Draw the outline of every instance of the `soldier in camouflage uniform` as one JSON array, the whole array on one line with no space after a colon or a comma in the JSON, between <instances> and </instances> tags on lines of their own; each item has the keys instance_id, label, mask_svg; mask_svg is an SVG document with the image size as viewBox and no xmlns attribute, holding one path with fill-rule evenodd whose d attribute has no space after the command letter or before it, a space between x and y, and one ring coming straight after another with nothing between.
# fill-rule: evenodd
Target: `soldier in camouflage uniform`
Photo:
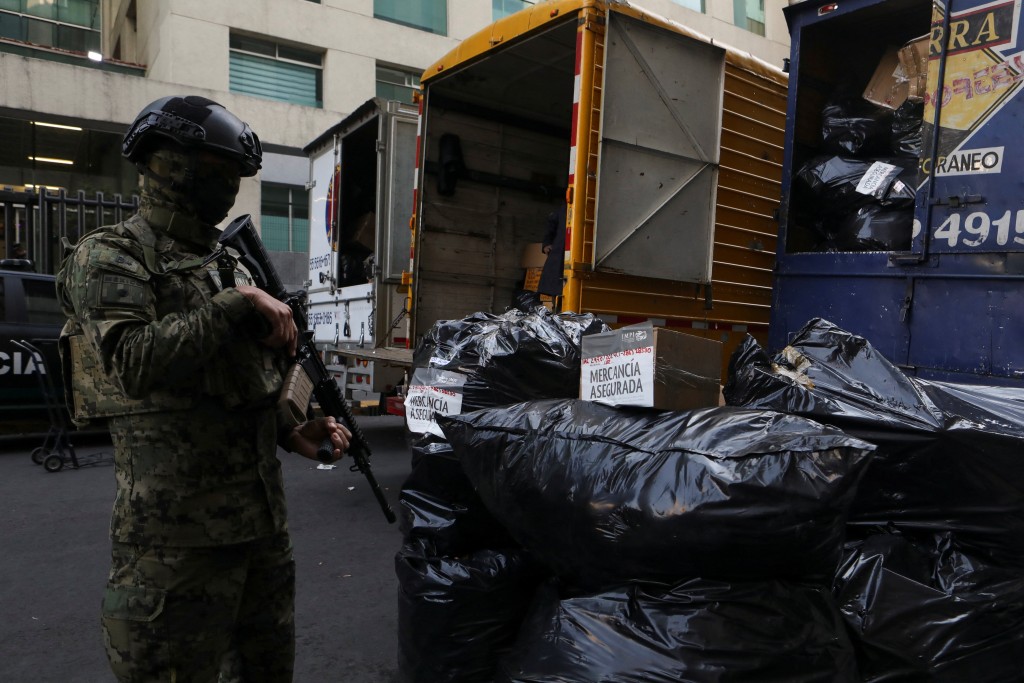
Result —
<instances>
[{"instance_id":1,"label":"soldier in camouflage uniform","mask_svg":"<svg viewBox=\"0 0 1024 683\"><path fill-rule=\"evenodd\" d=\"M289 307L248 283L247 274L229 257L212 258L219 232L216 228L233 205L241 177L255 175L261 164L261 148L252 129L218 104L200 97L169 97L146 106L127 133L122 152L144 175L139 213L125 222L85 235L65 260L57 277L58 294L69 320L61 336L62 357L75 421L106 419L115 447L117 489L112 518L112 567L102 605L102 625L109 662L120 681L213 682L229 661L244 681L291 681L294 652L294 570L277 445L313 459L322 439L332 438L335 459L340 458L351 434L331 418L285 425L274 409L284 370L296 347L297 333Z\"/></svg>"}]
</instances>

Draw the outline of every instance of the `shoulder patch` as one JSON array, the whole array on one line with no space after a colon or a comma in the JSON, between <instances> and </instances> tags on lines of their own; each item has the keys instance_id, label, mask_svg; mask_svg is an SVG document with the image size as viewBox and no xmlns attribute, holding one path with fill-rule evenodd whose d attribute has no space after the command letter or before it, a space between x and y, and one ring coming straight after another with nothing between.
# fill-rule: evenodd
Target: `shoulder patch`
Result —
<instances>
[{"instance_id":1,"label":"shoulder patch","mask_svg":"<svg viewBox=\"0 0 1024 683\"><path fill-rule=\"evenodd\" d=\"M146 283L151 279L151 275L139 260L110 243L95 242L89 247L87 269L92 272L87 277L88 285L86 296L86 304L91 308L145 309L149 305Z\"/></svg>"},{"instance_id":2,"label":"shoulder patch","mask_svg":"<svg viewBox=\"0 0 1024 683\"><path fill-rule=\"evenodd\" d=\"M129 275L142 280L148 280L150 276L148 272L140 262L122 252L113 249L106 248L102 249L95 249L93 253L93 258L95 265L99 266L105 270L112 270Z\"/></svg>"},{"instance_id":3,"label":"shoulder patch","mask_svg":"<svg viewBox=\"0 0 1024 683\"><path fill-rule=\"evenodd\" d=\"M117 273L103 272L100 276L97 300L98 304L103 307L144 309L148 303L143 279L132 277Z\"/></svg>"}]
</instances>

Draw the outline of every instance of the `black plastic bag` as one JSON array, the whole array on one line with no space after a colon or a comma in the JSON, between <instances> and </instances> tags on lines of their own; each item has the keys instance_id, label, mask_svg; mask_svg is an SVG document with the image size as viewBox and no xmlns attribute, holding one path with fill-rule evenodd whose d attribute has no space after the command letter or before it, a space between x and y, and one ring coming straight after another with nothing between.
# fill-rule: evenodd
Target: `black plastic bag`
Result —
<instances>
[{"instance_id":1,"label":"black plastic bag","mask_svg":"<svg viewBox=\"0 0 1024 683\"><path fill-rule=\"evenodd\" d=\"M850 156L868 156L886 153L889 148L893 117L892 111L869 102L858 94L833 97L823 108L821 117L822 125L822 150L835 154Z\"/></svg>"},{"instance_id":2,"label":"black plastic bag","mask_svg":"<svg viewBox=\"0 0 1024 683\"><path fill-rule=\"evenodd\" d=\"M419 539L405 544L395 557L396 573L398 577L398 665L402 678L409 683L488 683L492 681L499 658L512 647L516 634L543 576L536 565L520 549L483 550L461 557L438 556L429 540Z\"/></svg>"},{"instance_id":3,"label":"black plastic bag","mask_svg":"<svg viewBox=\"0 0 1024 683\"><path fill-rule=\"evenodd\" d=\"M770 412L715 408L682 413L621 409L578 400L534 402L440 419L442 428L486 506L515 539L562 578L591 590L635 579L671 582L698 576L732 579L796 578L829 582L839 560L848 505L873 447L836 430L802 419Z\"/></svg>"},{"instance_id":4,"label":"black plastic bag","mask_svg":"<svg viewBox=\"0 0 1024 683\"><path fill-rule=\"evenodd\" d=\"M916 195L917 160L895 157L876 159L858 159L847 157L826 155L812 158L798 170L796 178L803 191L811 196L821 212L831 216L843 216L861 206L872 204L893 208L904 208L913 207Z\"/></svg>"},{"instance_id":5,"label":"black plastic bag","mask_svg":"<svg viewBox=\"0 0 1024 683\"><path fill-rule=\"evenodd\" d=\"M771 581L732 584L721 581L695 579L672 586L635 583L599 594L561 600L551 584L542 588L512 652L500 662L496 683L525 683L544 680L565 683L643 683L745 681L764 683L820 682L825 683L858 683L855 655L840 617L827 588Z\"/></svg>"},{"instance_id":6,"label":"black plastic bag","mask_svg":"<svg viewBox=\"0 0 1024 683\"><path fill-rule=\"evenodd\" d=\"M538 313L543 314L548 310L541 298L541 296L538 292L529 290L519 290L514 293L512 301L508 308L517 310L523 313Z\"/></svg>"},{"instance_id":7,"label":"black plastic bag","mask_svg":"<svg viewBox=\"0 0 1024 683\"><path fill-rule=\"evenodd\" d=\"M576 396L579 385L581 338L585 334L607 330L607 326L591 314L553 314L524 296L517 300L522 309L513 309L501 315L478 313L459 320L440 321L433 326L414 352L414 380L446 387L459 413L531 399ZM413 469L400 491L400 526L405 538L430 537L440 554L457 554L505 543L507 538L470 486L439 429L432 424L422 429L432 430L409 434Z\"/></svg>"},{"instance_id":8,"label":"black plastic bag","mask_svg":"<svg viewBox=\"0 0 1024 683\"><path fill-rule=\"evenodd\" d=\"M875 533L848 543L835 586L835 596L856 645L862 679L867 683L880 683L897 680L936 683L1000 683L1019 680L1024 676L1024 578L1019 571L988 567L953 549L948 534L926 535L916 539L892 533Z\"/></svg>"},{"instance_id":9,"label":"black plastic bag","mask_svg":"<svg viewBox=\"0 0 1024 683\"><path fill-rule=\"evenodd\" d=\"M891 152L898 156L904 156L917 159L922 155L923 143L922 137L924 104L923 100L912 100L908 99L895 110L892 120L891 139Z\"/></svg>"},{"instance_id":10,"label":"black plastic bag","mask_svg":"<svg viewBox=\"0 0 1024 683\"><path fill-rule=\"evenodd\" d=\"M447 556L460 555L487 548L513 547L514 543L505 530L490 514L470 484L449 444L439 437L421 440L413 449L413 465L410 473L402 485L399 497L399 527L404 539L408 541L420 538L429 539L436 554Z\"/></svg>"},{"instance_id":11,"label":"black plastic bag","mask_svg":"<svg viewBox=\"0 0 1024 683\"><path fill-rule=\"evenodd\" d=\"M798 169L793 186L793 202L806 227L819 236L814 251L852 251L905 249L909 247L912 232L913 210L916 195L917 163L915 159L893 157L882 159L858 159L834 156L819 156L811 159Z\"/></svg>"},{"instance_id":12,"label":"black plastic bag","mask_svg":"<svg viewBox=\"0 0 1024 683\"><path fill-rule=\"evenodd\" d=\"M832 248L842 251L893 251L909 249L913 230L914 208L890 208L873 204L861 207L838 222L836 231L832 236Z\"/></svg>"},{"instance_id":13,"label":"black plastic bag","mask_svg":"<svg viewBox=\"0 0 1024 683\"><path fill-rule=\"evenodd\" d=\"M816 318L799 331L788 347L771 358L750 336L733 354L724 395L730 405L787 412L828 423L874 444L879 448L852 505L850 524L862 527L893 527L903 532L930 533L950 531L957 549L996 566L1024 568L1024 388L934 382L907 376L875 350L867 339Z\"/></svg>"},{"instance_id":14,"label":"black plastic bag","mask_svg":"<svg viewBox=\"0 0 1024 683\"><path fill-rule=\"evenodd\" d=\"M500 315L476 313L459 320L437 321L414 351L413 364L414 368L430 368L459 373L465 376L463 412L543 398L578 396L581 340L585 334L607 331L609 327L592 314L554 313L533 307L526 311L513 308Z\"/></svg>"}]
</instances>

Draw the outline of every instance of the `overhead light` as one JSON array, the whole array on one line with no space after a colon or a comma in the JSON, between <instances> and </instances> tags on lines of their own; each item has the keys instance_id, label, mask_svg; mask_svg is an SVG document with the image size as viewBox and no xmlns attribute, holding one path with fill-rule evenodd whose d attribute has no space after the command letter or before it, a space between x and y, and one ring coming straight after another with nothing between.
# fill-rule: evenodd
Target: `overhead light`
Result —
<instances>
[{"instance_id":1,"label":"overhead light","mask_svg":"<svg viewBox=\"0 0 1024 683\"><path fill-rule=\"evenodd\" d=\"M104 59L101 53L94 51L89 51L87 54L88 58L93 61L100 62Z\"/></svg>"},{"instance_id":2,"label":"overhead light","mask_svg":"<svg viewBox=\"0 0 1024 683\"><path fill-rule=\"evenodd\" d=\"M38 121L31 121L33 125L60 129L76 131L80 131L84 130L81 127L68 125L51 123Z\"/></svg>"},{"instance_id":3,"label":"overhead light","mask_svg":"<svg viewBox=\"0 0 1024 683\"><path fill-rule=\"evenodd\" d=\"M32 161L50 163L66 165L72 165L75 163L71 160L54 158L44 157L28 156L27 158Z\"/></svg>"}]
</instances>

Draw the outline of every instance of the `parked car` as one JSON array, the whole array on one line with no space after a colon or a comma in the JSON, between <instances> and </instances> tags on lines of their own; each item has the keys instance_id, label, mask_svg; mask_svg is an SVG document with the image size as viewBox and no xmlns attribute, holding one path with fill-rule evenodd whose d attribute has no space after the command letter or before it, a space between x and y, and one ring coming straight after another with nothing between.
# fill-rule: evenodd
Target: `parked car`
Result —
<instances>
[{"instance_id":1,"label":"parked car","mask_svg":"<svg viewBox=\"0 0 1024 683\"><path fill-rule=\"evenodd\" d=\"M54 276L32 272L32 262L25 259L0 259L0 423L4 434L22 432L27 422L38 422L48 419L47 404L43 389L46 385L44 373L48 373L57 392L62 389L57 341L65 319L57 300ZM43 352L40 358L14 344L18 340L26 340ZM57 400L64 401L58 392Z\"/></svg>"}]
</instances>

